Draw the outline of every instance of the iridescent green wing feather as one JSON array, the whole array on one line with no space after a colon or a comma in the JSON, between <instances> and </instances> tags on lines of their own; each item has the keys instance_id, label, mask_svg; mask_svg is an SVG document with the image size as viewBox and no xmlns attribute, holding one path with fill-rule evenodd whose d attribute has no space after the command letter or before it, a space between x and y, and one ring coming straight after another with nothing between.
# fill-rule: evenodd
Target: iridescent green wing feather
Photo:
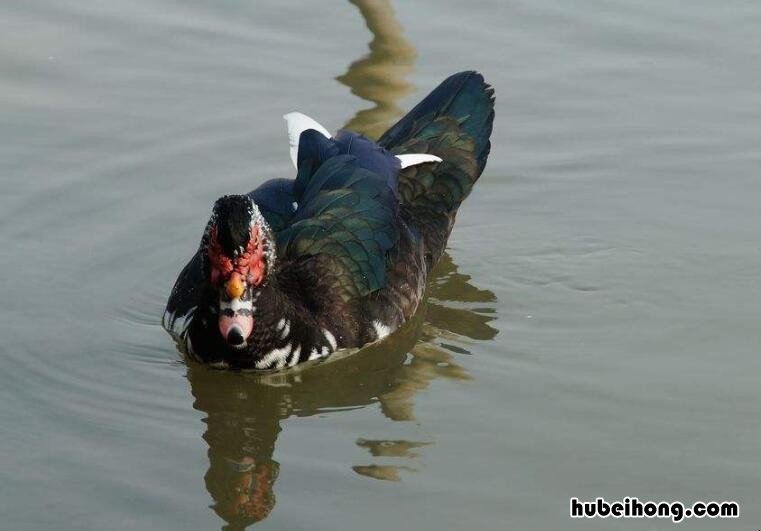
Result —
<instances>
[{"instance_id":1,"label":"iridescent green wing feather","mask_svg":"<svg viewBox=\"0 0 761 531\"><path fill-rule=\"evenodd\" d=\"M322 271L311 276L323 276L322 287L331 289L345 301L360 297L384 287L387 256L395 247L399 238L398 215L398 201L385 179L372 172L358 167L354 157L346 155L329 158L313 174L305 176L301 173L297 179L298 189L303 191L298 200L298 206L290 226L278 234L278 255L295 269L306 260Z\"/></svg>"},{"instance_id":2,"label":"iridescent green wing feather","mask_svg":"<svg viewBox=\"0 0 761 531\"><path fill-rule=\"evenodd\" d=\"M398 179L398 191L402 205L423 235L430 265L436 262L443 251L459 205L467 196L483 170L490 150L490 137L494 115L493 91L477 72L463 72L450 77L446 80L407 115L380 138L379 144L396 154L415 153L429 153L444 160L437 164L423 164L402 169Z\"/></svg>"}]
</instances>

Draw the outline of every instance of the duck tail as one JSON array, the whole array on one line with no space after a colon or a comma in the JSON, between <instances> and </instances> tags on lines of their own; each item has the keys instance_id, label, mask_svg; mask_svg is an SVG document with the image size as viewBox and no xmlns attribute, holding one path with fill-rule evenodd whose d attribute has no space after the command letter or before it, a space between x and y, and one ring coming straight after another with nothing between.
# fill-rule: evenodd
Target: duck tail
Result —
<instances>
[{"instance_id":1,"label":"duck tail","mask_svg":"<svg viewBox=\"0 0 761 531\"><path fill-rule=\"evenodd\" d=\"M443 162L421 164L404 168L399 175L398 187L401 204L423 235L429 267L435 264L443 252L459 206L468 195L484 169L490 149L490 138L494 116L494 91L484 80L482 75L472 70L451 75L379 139L378 143L395 154L424 153L440 157Z\"/></svg>"}]
</instances>

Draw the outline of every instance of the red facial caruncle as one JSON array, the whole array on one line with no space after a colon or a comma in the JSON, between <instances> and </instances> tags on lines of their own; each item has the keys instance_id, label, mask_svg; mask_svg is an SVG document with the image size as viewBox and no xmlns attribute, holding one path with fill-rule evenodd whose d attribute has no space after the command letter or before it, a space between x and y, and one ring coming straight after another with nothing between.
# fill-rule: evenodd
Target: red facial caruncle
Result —
<instances>
[{"instance_id":1,"label":"red facial caruncle","mask_svg":"<svg viewBox=\"0 0 761 531\"><path fill-rule=\"evenodd\" d=\"M209 235L208 256L211 263L211 281L216 284L222 279L225 283L226 289L231 298L239 298L245 289L245 284L256 287L262 283L266 270L266 266L264 258L264 244L261 231L258 225L254 225L251 229L249 240L245 249L234 258L226 257L217 239L217 227L212 227Z\"/></svg>"},{"instance_id":2,"label":"red facial caruncle","mask_svg":"<svg viewBox=\"0 0 761 531\"><path fill-rule=\"evenodd\" d=\"M248 338L254 329L253 298L244 296L248 287L257 287L262 284L266 270L264 255L264 233L258 225L252 225L247 246L232 257L227 256L219 241L217 226L212 226L209 232L207 253L210 263L210 275L212 283L218 286L224 282L224 291L219 293L219 307L218 328L223 339L234 348L244 348Z\"/></svg>"}]
</instances>

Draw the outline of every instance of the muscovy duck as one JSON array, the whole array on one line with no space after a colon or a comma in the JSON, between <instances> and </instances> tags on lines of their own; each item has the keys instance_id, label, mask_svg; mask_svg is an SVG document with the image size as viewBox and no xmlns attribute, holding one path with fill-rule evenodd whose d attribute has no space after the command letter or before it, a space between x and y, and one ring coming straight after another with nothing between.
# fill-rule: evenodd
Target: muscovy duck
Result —
<instances>
[{"instance_id":1,"label":"muscovy duck","mask_svg":"<svg viewBox=\"0 0 761 531\"><path fill-rule=\"evenodd\" d=\"M317 122L299 113L286 114L292 160L298 172L295 179L272 179L246 195L227 195L216 201L197 251L179 275L169 298L162 322L185 356L215 366L246 369L279 370L311 360L324 359L338 349L362 346L383 339L412 316L423 296L428 274L443 253L459 207L483 171L489 152L494 110L493 90L478 72L468 71L450 76L376 142L346 130L333 136Z\"/></svg>"}]
</instances>

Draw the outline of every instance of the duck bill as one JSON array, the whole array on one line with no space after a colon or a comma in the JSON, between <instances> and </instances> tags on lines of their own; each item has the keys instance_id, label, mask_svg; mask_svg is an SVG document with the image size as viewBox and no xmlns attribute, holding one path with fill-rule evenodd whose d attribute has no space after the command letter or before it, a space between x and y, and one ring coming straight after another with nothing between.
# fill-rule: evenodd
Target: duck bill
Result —
<instances>
[{"instance_id":1,"label":"duck bill","mask_svg":"<svg viewBox=\"0 0 761 531\"><path fill-rule=\"evenodd\" d=\"M220 297L220 309L218 325L221 336L230 346L237 348L241 348L245 346L254 328L253 310L251 301L243 301L239 299L225 300Z\"/></svg>"}]
</instances>

